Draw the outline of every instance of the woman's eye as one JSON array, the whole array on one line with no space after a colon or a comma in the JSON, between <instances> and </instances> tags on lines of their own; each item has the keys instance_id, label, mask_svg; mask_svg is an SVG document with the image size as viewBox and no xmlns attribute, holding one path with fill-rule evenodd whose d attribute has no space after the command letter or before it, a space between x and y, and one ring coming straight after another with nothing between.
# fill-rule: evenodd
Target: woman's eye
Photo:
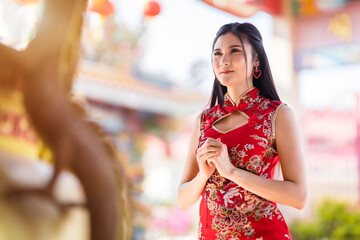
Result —
<instances>
[{"instance_id":1,"label":"woman's eye","mask_svg":"<svg viewBox=\"0 0 360 240\"><path fill-rule=\"evenodd\" d=\"M219 52L214 52L214 56L217 56L222 54Z\"/></svg>"},{"instance_id":2,"label":"woman's eye","mask_svg":"<svg viewBox=\"0 0 360 240\"><path fill-rule=\"evenodd\" d=\"M235 48L231 50L231 53L238 52L242 52L240 51L242 50L238 49Z\"/></svg>"}]
</instances>

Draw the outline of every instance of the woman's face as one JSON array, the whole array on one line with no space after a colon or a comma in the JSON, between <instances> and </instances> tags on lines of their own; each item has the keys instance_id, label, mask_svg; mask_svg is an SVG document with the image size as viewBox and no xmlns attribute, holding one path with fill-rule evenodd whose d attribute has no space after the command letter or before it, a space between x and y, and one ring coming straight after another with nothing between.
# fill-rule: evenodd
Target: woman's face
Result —
<instances>
[{"instance_id":1,"label":"woman's face","mask_svg":"<svg viewBox=\"0 0 360 240\"><path fill-rule=\"evenodd\" d=\"M243 84L252 85L252 70L254 63L253 64L252 50L251 45L244 40L244 49L243 49L239 38L230 32L219 37L216 42L214 46L213 55L213 60L212 64L216 76L222 85L229 87L230 86L242 85ZM246 65L244 50L246 54L248 62Z\"/></svg>"}]
</instances>

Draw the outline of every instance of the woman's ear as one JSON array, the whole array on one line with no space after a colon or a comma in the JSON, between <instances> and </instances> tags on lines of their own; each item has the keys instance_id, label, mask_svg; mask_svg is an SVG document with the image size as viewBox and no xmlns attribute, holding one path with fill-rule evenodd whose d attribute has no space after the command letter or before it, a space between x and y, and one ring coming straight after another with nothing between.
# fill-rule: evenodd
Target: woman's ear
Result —
<instances>
[{"instance_id":1,"label":"woman's ear","mask_svg":"<svg viewBox=\"0 0 360 240\"><path fill-rule=\"evenodd\" d=\"M260 63L258 57L258 53L255 53L254 64L255 66L259 66Z\"/></svg>"}]
</instances>

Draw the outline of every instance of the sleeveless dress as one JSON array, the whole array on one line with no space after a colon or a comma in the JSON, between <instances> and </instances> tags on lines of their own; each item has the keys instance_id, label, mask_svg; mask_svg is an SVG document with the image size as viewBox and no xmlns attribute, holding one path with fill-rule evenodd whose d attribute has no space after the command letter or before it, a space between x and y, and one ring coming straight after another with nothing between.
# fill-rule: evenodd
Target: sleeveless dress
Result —
<instances>
[{"instance_id":1,"label":"sleeveless dress","mask_svg":"<svg viewBox=\"0 0 360 240\"><path fill-rule=\"evenodd\" d=\"M226 94L224 98L224 106L218 105L203 112L200 119L200 134L198 148L202 145L208 137L221 140L227 147L230 160L234 166L249 171L262 177L273 179L274 169L278 162L278 156L275 144L275 116L283 103L267 99L261 95L258 89L254 87L243 93L236 105ZM288 228L283 217L276 204L250 192L233 182L223 177L216 170L205 185L200 204L200 219L197 239L216 240L286 240L292 239ZM248 123L240 127L224 132L217 130L213 124L237 110L248 119Z\"/></svg>"}]
</instances>

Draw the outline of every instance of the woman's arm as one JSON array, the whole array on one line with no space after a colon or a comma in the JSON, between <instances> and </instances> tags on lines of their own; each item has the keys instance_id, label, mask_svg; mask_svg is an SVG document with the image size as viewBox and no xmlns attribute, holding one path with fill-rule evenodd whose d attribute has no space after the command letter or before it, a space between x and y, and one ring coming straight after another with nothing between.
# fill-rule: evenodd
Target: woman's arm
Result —
<instances>
[{"instance_id":1,"label":"woman's arm","mask_svg":"<svg viewBox=\"0 0 360 240\"><path fill-rule=\"evenodd\" d=\"M301 151L300 144L295 118L291 109L286 106L284 106L279 110L275 124L276 130L276 144L282 169L284 179L283 181L267 179L247 171L237 168L230 162L227 151L226 146L217 140L211 140L217 142L223 147L218 158L214 157L211 160L216 166L221 175L236 183L240 186L268 200L300 209L304 208L307 196L307 189L303 159Z\"/></svg>"},{"instance_id":2,"label":"woman's arm","mask_svg":"<svg viewBox=\"0 0 360 240\"><path fill-rule=\"evenodd\" d=\"M201 195L205 185L209 177L211 176L215 169L214 165L210 165L207 163L207 159L214 156L218 154L219 148L215 149L210 144L206 142L198 149L197 154L195 154L198 143L199 131L199 118L197 118L195 122L191 136L184 170L183 174L178 190L178 202L179 206L183 209L188 209L197 202ZM197 164L197 160L199 161L199 165Z\"/></svg>"}]
</instances>

